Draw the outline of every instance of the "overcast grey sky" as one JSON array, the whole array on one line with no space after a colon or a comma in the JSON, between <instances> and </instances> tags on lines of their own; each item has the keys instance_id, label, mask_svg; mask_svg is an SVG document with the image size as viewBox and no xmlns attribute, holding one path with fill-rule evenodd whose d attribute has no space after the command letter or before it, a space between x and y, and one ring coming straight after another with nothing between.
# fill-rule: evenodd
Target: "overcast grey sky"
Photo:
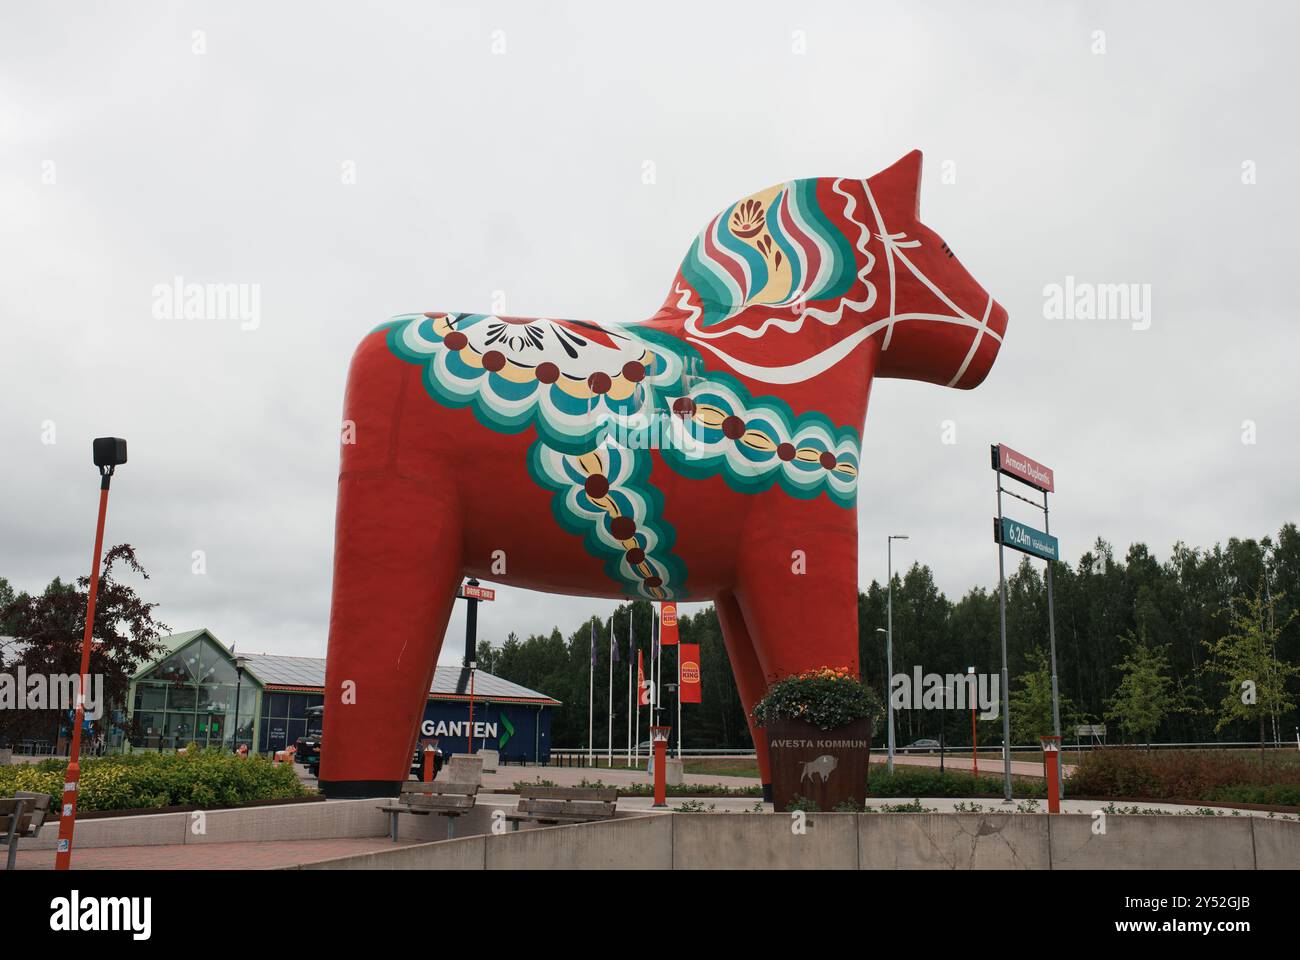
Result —
<instances>
[{"instance_id":1,"label":"overcast grey sky","mask_svg":"<svg viewBox=\"0 0 1300 960\"><path fill-rule=\"evenodd\" d=\"M326 637L342 385L354 343L391 314L430 309L486 311L503 290L508 313L635 321L655 311L693 235L725 204L778 181L804 176L869 176L916 146L926 152L921 214L1011 315L1005 346L987 382L971 393L894 380L876 384L863 444L860 581L884 577L886 533L910 533L895 560L927 562L950 597L996 580L988 443L1001 440L1058 471L1052 524L1071 563L1100 535L1118 546L1142 539L1163 558L1175 540L1206 546L1232 535L1264 536L1296 518L1300 447L1294 367L1298 178L1294 4L926 3L236 3L6 4L0 20L0 574L26 590L87 572L97 494L89 439L106 433L128 437L131 457L114 484L106 542L133 542L153 577L145 591L176 630L204 626L244 650L323 656ZM261 321L158 319L153 288L180 275L188 282L257 284ZM481 636L573 627L612 604L503 589L481 615ZM1076 282L1150 284L1150 322L1046 318L1044 287ZM455 659L464 622L454 619L442 659ZM195 550L205 551L206 574L192 573ZM943 443L943 421L952 420L957 443Z\"/></svg>"}]
</instances>

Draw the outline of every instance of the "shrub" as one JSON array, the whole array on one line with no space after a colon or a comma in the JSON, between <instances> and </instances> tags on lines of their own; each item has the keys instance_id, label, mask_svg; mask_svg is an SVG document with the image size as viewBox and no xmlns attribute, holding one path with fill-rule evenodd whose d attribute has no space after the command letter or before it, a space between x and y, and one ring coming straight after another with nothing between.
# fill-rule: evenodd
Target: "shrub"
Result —
<instances>
[{"instance_id":1,"label":"shrub","mask_svg":"<svg viewBox=\"0 0 1300 960\"><path fill-rule=\"evenodd\" d=\"M112 810L174 806L217 807L255 801L303 796L307 794L290 763L274 766L269 758L254 757L241 758L220 749L189 749L185 754L163 753L137 753L84 759L79 786L78 808L82 810ZM0 796L11 795L16 790L27 790L61 797L67 761L53 758L33 765L0 766Z\"/></svg>"},{"instance_id":2,"label":"shrub","mask_svg":"<svg viewBox=\"0 0 1300 960\"><path fill-rule=\"evenodd\" d=\"M883 703L873 689L854 677L847 668L824 667L788 677L772 685L765 696L753 707L753 718L763 727L773 720L796 720L810 722L825 731L864 719L871 719L874 724L883 714Z\"/></svg>"},{"instance_id":3,"label":"shrub","mask_svg":"<svg viewBox=\"0 0 1300 960\"><path fill-rule=\"evenodd\" d=\"M1228 802L1300 805L1300 766L1277 757L1262 766L1257 757L1221 751L1156 751L1117 747L1090 751L1084 756L1067 782L1066 795L1144 799L1177 802Z\"/></svg>"},{"instance_id":4,"label":"shrub","mask_svg":"<svg viewBox=\"0 0 1300 960\"><path fill-rule=\"evenodd\" d=\"M869 774L867 794L874 797L1002 797L1004 782L1000 770L995 774L985 774L978 777L966 771L945 771L942 775L937 768L896 765L891 775L883 766L873 765ZM1013 795L1023 797L1046 797L1045 781L1035 778L1013 777Z\"/></svg>"}]
</instances>

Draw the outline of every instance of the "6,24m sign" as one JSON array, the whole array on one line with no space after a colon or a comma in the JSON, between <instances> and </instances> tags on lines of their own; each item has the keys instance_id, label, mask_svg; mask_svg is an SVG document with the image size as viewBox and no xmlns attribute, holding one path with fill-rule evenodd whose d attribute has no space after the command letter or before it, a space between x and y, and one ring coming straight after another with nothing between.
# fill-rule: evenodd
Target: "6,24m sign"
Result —
<instances>
[{"instance_id":1,"label":"6,24m sign","mask_svg":"<svg viewBox=\"0 0 1300 960\"><path fill-rule=\"evenodd\" d=\"M994 540L1003 545L1046 560L1053 561L1059 560L1059 545L1056 537L1006 517L998 518L994 517Z\"/></svg>"}]
</instances>

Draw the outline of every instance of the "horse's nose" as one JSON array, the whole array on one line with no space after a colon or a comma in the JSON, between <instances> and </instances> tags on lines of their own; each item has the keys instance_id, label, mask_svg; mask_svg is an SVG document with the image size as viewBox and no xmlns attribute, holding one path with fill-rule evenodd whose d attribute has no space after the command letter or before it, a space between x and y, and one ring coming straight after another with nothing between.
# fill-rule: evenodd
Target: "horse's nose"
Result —
<instances>
[{"instance_id":1,"label":"horse's nose","mask_svg":"<svg viewBox=\"0 0 1300 960\"><path fill-rule=\"evenodd\" d=\"M995 300L992 301L988 324L989 328L1000 336L1004 333L1008 324L1009 317L1007 311L1001 304Z\"/></svg>"}]
</instances>

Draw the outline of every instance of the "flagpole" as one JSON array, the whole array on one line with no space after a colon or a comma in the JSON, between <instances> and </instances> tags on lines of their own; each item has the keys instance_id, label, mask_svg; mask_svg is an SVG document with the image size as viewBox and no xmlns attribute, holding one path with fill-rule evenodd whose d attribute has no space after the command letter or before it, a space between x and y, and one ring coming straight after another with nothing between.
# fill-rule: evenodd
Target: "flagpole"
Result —
<instances>
[{"instance_id":1,"label":"flagpole","mask_svg":"<svg viewBox=\"0 0 1300 960\"><path fill-rule=\"evenodd\" d=\"M588 766L593 766L593 736L594 706L593 702L594 684L595 651L594 638L594 619L589 625L591 637L590 647L589 684L589 694L588 698L589 708Z\"/></svg>"},{"instance_id":2,"label":"flagpole","mask_svg":"<svg viewBox=\"0 0 1300 960\"><path fill-rule=\"evenodd\" d=\"M682 752L682 700L681 695L682 685L682 671L681 673L682 660L681 647L682 639L679 635L677 647L677 665L678 673L677 696L677 722L678 744L677 758L680 760L684 759Z\"/></svg>"},{"instance_id":3,"label":"flagpole","mask_svg":"<svg viewBox=\"0 0 1300 960\"><path fill-rule=\"evenodd\" d=\"M656 716L658 708L658 696L656 662L658 646L658 627L656 616L655 606L652 602L651 625L650 675L650 695L648 727L653 727L656 723ZM653 744L651 746L649 755L653 756Z\"/></svg>"},{"instance_id":4,"label":"flagpole","mask_svg":"<svg viewBox=\"0 0 1300 960\"><path fill-rule=\"evenodd\" d=\"M662 625L662 618L660 614L658 618L658 626L659 630L658 634L656 658L658 662L656 672L656 697L655 701L656 715L662 710L662 703L661 699L662 691L662 650L663 646Z\"/></svg>"},{"instance_id":5,"label":"flagpole","mask_svg":"<svg viewBox=\"0 0 1300 960\"><path fill-rule=\"evenodd\" d=\"M613 702L613 675L614 647L615 641L613 629L613 615L612 612L609 621L610 648L609 669L608 710L607 763L607 768L612 768L612 740L613 718L612 706Z\"/></svg>"},{"instance_id":6,"label":"flagpole","mask_svg":"<svg viewBox=\"0 0 1300 960\"><path fill-rule=\"evenodd\" d=\"M631 768L632 757L633 687L633 663L634 657L632 633L632 623L634 607L629 606L629 632L628 665L629 675L627 725L627 749L625 761L625 766Z\"/></svg>"}]
</instances>

